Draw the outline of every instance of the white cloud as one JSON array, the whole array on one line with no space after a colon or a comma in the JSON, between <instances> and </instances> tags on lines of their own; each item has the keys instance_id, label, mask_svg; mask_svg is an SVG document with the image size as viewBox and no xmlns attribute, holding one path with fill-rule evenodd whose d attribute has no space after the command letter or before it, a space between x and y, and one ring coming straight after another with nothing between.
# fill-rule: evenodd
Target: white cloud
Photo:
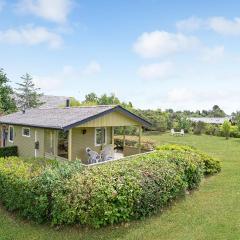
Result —
<instances>
[{"instance_id":1,"label":"white cloud","mask_svg":"<svg viewBox=\"0 0 240 240\"><path fill-rule=\"evenodd\" d=\"M225 35L240 35L240 18L236 18L233 20L229 20L223 17L214 17L209 19L208 24L209 28L216 32L217 33Z\"/></svg>"},{"instance_id":2,"label":"white cloud","mask_svg":"<svg viewBox=\"0 0 240 240\"><path fill-rule=\"evenodd\" d=\"M58 34L54 33L43 27L38 27L28 26L23 28L15 29L8 29L4 31L0 31L0 42L12 44L18 44L33 45L42 44L44 43L48 45L52 48L58 48L60 47L62 43L62 39Z\"/></svg>"},{"instance_id":3,"label":"white cloud","mask_svg":"<svg viewBox=\"0 0 240 240\"><path fill-rule=\"evenodd\" d=\"M224 46L215 46L217 47L209 48L205 48L202 53L202 60L209 63L213 63L218 61L222 59L224 56Z\"/></svg>"},{"instance_id":4,"label":"white cloud","mask_svg":"<svg viewBox=\"0 0 240 240\"><path fill-rule=\"evenodd\" d=\"M168 101L173 102L184 102L193 100L194 95L191 90L190 90L186 88L175 88L171 90L170 90L167 95Z\"/></svg>"},{"instance_id":5,"label":"white cloud","mask_svg":"<svg viewBox=\"0 0 240 240\"><path fill-rule=\"evenodd\" d=\"M100 72L101 70L101 66L98 62L94 61L92 61L84 68L83 73L89 75L95 74Z\"/></svg>"},{"instance_id":6,"label":"white cloud","mask_svg":"<svg viewBox=\"0 0 240 240\"><path fill-rule=\"evenodd\" d=\"M200 29L204 23L204 21L200 18L195 17L191 17L186 19L181 20L176 23L176 26L179 31L195 31Z\"/></svg>"},{"instance_id":7,"label":"white cloud","mask_svg":"<svg viewBox=\"0 0 240 240\"><path fill-rule=\"evenodd\" d=\"M171 76L172 75L173 67L172 63L170 62L162 62L160 63L155 63L141 66L138 71L139 76L144 79L149 80L154 79L158 80L165 79Z\"/></svg>"},{"instance_id":8,"label":"white cloud","mask_svg":"<svg viewBox=\"0 0 240 240\"><path fill-rule=\"evenodd\" d=\"M190 31L195 31L200 29L211 30L219 34L224 35L230 35L234 36L240 35L240 18L234 18L233 20L225 18L225 17L220 16L218 17L211 17L207 19L203 19L196 17L192 17L178 21L176 24L177 29L181 32Z\"/></svg>"},{"instance_id":9,"label":"white cloud","mask_svg":"<svg viewBox=\"0 0 240 240\"><path fill-rule=\"evenodd\" d=\"M52 75L54 76L33 76L33 80L36 86L41 89L44 93L47 92L47 93L52 91L56 91L62 88L63 84L63 79L61 77Z\"/></svg>"},{"instance_id":10,"label":"white cloud","mask_svg":"<svg viewBox=\"0 0 240 240\"><path fill-rule=\"evenodd\" d=\"M72 1L70 0L21 0L17 5L17 10L21 11L19 12L30 13L36 15L36 16L44 18L44 19L59 23L64 23L67 19L67 17L71 9L72 5Z\"/></svg>"},{"instance_id":11,"label":"white cloud","mask_svg":"<svg viewBox=\"0 0 240 240\"><path fill-rule=\"evenodd\" d=\"M136 53L145 58L154 58L168 55L173 53L180 52L182 51L191 49L198 45L198 39L192 36L188 36L178 33L177 34L164 31L155 31L151 32L146 32L141 35L134 44L133 48Z\"/></svg>"},{"instance_id":12,"label":"white cloud","mask_svg":"<svg viewBox=\"0 0 240 240\"><path fill-rule=\"evenodd\" d=\"M71 85L67 84L71 81L75 81L78 80L80 81L88 75L95 75L101 71L101 67L99 63L93 61L88 64L85 67L76 69L76 68L70 65L66 65L58 72L47 75L37 75L33 76L34 84L35 82L36 86L41 88L43 92L57 94L57 92L63 90L67 90Z\"/></svg>"}]
</instances>

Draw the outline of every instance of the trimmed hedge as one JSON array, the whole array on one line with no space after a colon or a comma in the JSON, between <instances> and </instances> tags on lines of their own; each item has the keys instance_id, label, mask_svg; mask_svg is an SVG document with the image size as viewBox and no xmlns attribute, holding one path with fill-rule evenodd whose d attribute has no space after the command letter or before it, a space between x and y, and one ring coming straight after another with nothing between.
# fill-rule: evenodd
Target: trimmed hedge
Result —
<instances>
[{"instance_id":1,"label":"trimmed hedge","mask_svg":"<svg viewBox=\"0 0 240 240\"><path fill-rule=\"evenodd\" d=\"M34 164L34 161L26 161L22 159L13 157L0 160L0 198L4 205L11 211L17 211L24 217L40 222L44 222L48 221L55 225L68 224L74 224L89 225L95 227L137 219L146 217L170 204L175 198L184 194L186 190L191 190L198 187L203 176L209 166L204 163L203 158L200 154L196 154L191 148L186 151L169 149L165 146L166 150L162 149L154 152L126 159L90 167L82 167L81 162L58 163L53 161L42 164Z\"/></svg>"},{"instance_id":2,"label":"trimmed hedge","mask_svg":"<svg viewBox=\"0 0 240 240\"><path fill-rule=\"evenodd\" d=\"M204 175L209 175L217 173L221 171L221 165L220 161L214 158L203 152L198 150L193 147L185 145L167 144L165 145L159 146L155 149L160 150L168 150L180 152L184 152L194 154L201 158L202 163L203 161L204 169Z\"/></svg>"},{"instance_id":3,"label":"trimmed hedge","mask_svg":"<svg viewBox=\"0 0 240 240\"><path fill-rule=\"evenodd\" d=\"M18 211L19 214L29 219L32 219L38 222L48 221L51 219L52 205L52 194L54 189L61 185L76 172L82 169L81 163L77 161L73 163L61 163L54 160L32 159L27 160L15 157L9 157L0 159L0 199L9 211Z\"/></svg>"},{"instance_id":4,"label":"trimmed hedge","mask_svg":"<svg viewBox=\"0 0 240 240\"><path fill-rule=\"evenodd\" d=\"M18 150L17 146L10 146L8 147L0 147L0 158L3 157L18 156Z\"/></svg>"}]
</instances>

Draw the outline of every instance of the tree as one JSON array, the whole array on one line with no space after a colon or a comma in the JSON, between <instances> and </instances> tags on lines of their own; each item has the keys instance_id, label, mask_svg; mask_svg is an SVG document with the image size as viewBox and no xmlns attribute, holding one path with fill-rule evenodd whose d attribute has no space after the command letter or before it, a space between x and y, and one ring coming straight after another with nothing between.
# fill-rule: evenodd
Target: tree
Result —
<instances>
[{"instance_id":1,"label":"tree","mask_svg":"<svg viewBox=\"0 0 240 240\"><path fill-rule=\"evenodd\" d=\"M92 92L93 93L90 93L86 95L85 94L85 98L84 103L93 103L97 104L98 100L98 98L96 94Z\"/></svg>"},{"instance_id":2,"label":"tree","mask_svg":"<svg viewBox=\"0 0 240 240\"><path fill-rule=\"evenodd\" d=\"M0 69L0 111L6 113L11 113L17 110L16 104L13 98L13 91L11 87L7 84L11 81L7 78L7 76L3 69Z\"/></svg>"},{"instance_id":3,"label":"tree","mask_svg":"<svg viewBox=\"0 0 240 240\"><path fill-rule=\"evenodd\" d=\"M41 103L40 97L44 94L40 93L39 94L40 88L36 88L34 82L33 84L32 78L30 74L26 73L26 74L21 77L21 78L23 81L22 83L18 83L16 84L20 87L16 89L16 95L17 99L16 99L18 107L21 109L25 109L34 108L41 106L43 103L42 101Z\"/></svg>"},{"instance_id":4,"label":"tree","mask_svg":"<svg viewBox=\"0 0 240 240\"><path fill-rule=\"evenodd\" d=\"M231 123L227 120L225 120L224 123L223 123L221 128L223 133L227 140L228 138L229 140L230 131L231 127Z\"/></svg>"},{"instance_id":5,"label":"tree","mask_svg":"<svg viewBox=\"0 0 240 240\"><path fill-rule=\"evenodd\" d=\"M81 106L81 104L78 100L73 97L70 97L69 101L70 99L70 106L73 107L77 107Z\"/></svg>"},{"instance_id":6,"label":"tree","mask_svg":"<svg viewBox=\"0 0 240 240\"><path fill-rule=\"evenodd\" d=\"M214 105L211 112L210 111L210 115L212 115L212 117L225 117L226 115L224 111L217 105Z\"/></svg>"}]
</instances>

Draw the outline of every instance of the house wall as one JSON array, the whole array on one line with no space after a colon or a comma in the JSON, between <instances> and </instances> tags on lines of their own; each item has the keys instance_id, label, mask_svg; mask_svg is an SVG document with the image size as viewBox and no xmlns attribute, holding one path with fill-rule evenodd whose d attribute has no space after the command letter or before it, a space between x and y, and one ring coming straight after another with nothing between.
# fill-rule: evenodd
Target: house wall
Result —
<instances>
[{"instance_id":1,"label":"house wall","mask_svg":"<svg viewBox=\"0 0 240 240\"><path fill-rule=\"evenodd\" d=\"M72 128L72 147L71 160L80 159L81 159L83 163L87 163L88 157L86 153L86 148L89 147L93 150L98 152L102 151L101 146L95 146L95 128L91 127L80 127L76 128ZM107 144L112 144L112 127L106 127L107 133L107 138L106 140ZM83 134L82 130L86 129L86 134Z\"/></svg>"},{"instance_id":2,"label":"house wall","mask_svg":"<svg viewBox=\"0 0 240 240\"><path fill-rule=\"evenodd\" d=\"M37 150L37 157L43 157L44 155L44 129L30 127L30 137L28 137L22 136L22 126L18 126L14 125L14 139L13 143L11 142L9 142L9 132L8 134L8 138L6 142L6 146L18 146L18 148L19 156L26 157L34 157L35 155L35 131L37 131L37 138L39 142L39 150Z\"/></svg>"}]
</instances>

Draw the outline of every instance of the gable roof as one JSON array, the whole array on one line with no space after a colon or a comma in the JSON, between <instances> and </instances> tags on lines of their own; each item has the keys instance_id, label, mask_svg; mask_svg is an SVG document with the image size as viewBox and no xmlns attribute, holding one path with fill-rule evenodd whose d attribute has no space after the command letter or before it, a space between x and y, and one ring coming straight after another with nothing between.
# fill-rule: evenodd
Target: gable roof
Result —
<instances>
[{"instance_id":1,"label":"gable roof","mask_svg":"<svg viewBox=\"0 0 240 240\"><path fill-rule=\"evenodd\" d=\"M18 112L0 117L0 123L16 125L31 126L36 127L58 129L67 130L74 127L82 124L112 112L118 111L124 114L133 119L141 124L146 127L151 126L151 123L136 115L122 107L117 105L98 105L100 106L78 107L62 108L40 109L34 109L26 110L26 113Z\"/></svg>"}]
</instances>

